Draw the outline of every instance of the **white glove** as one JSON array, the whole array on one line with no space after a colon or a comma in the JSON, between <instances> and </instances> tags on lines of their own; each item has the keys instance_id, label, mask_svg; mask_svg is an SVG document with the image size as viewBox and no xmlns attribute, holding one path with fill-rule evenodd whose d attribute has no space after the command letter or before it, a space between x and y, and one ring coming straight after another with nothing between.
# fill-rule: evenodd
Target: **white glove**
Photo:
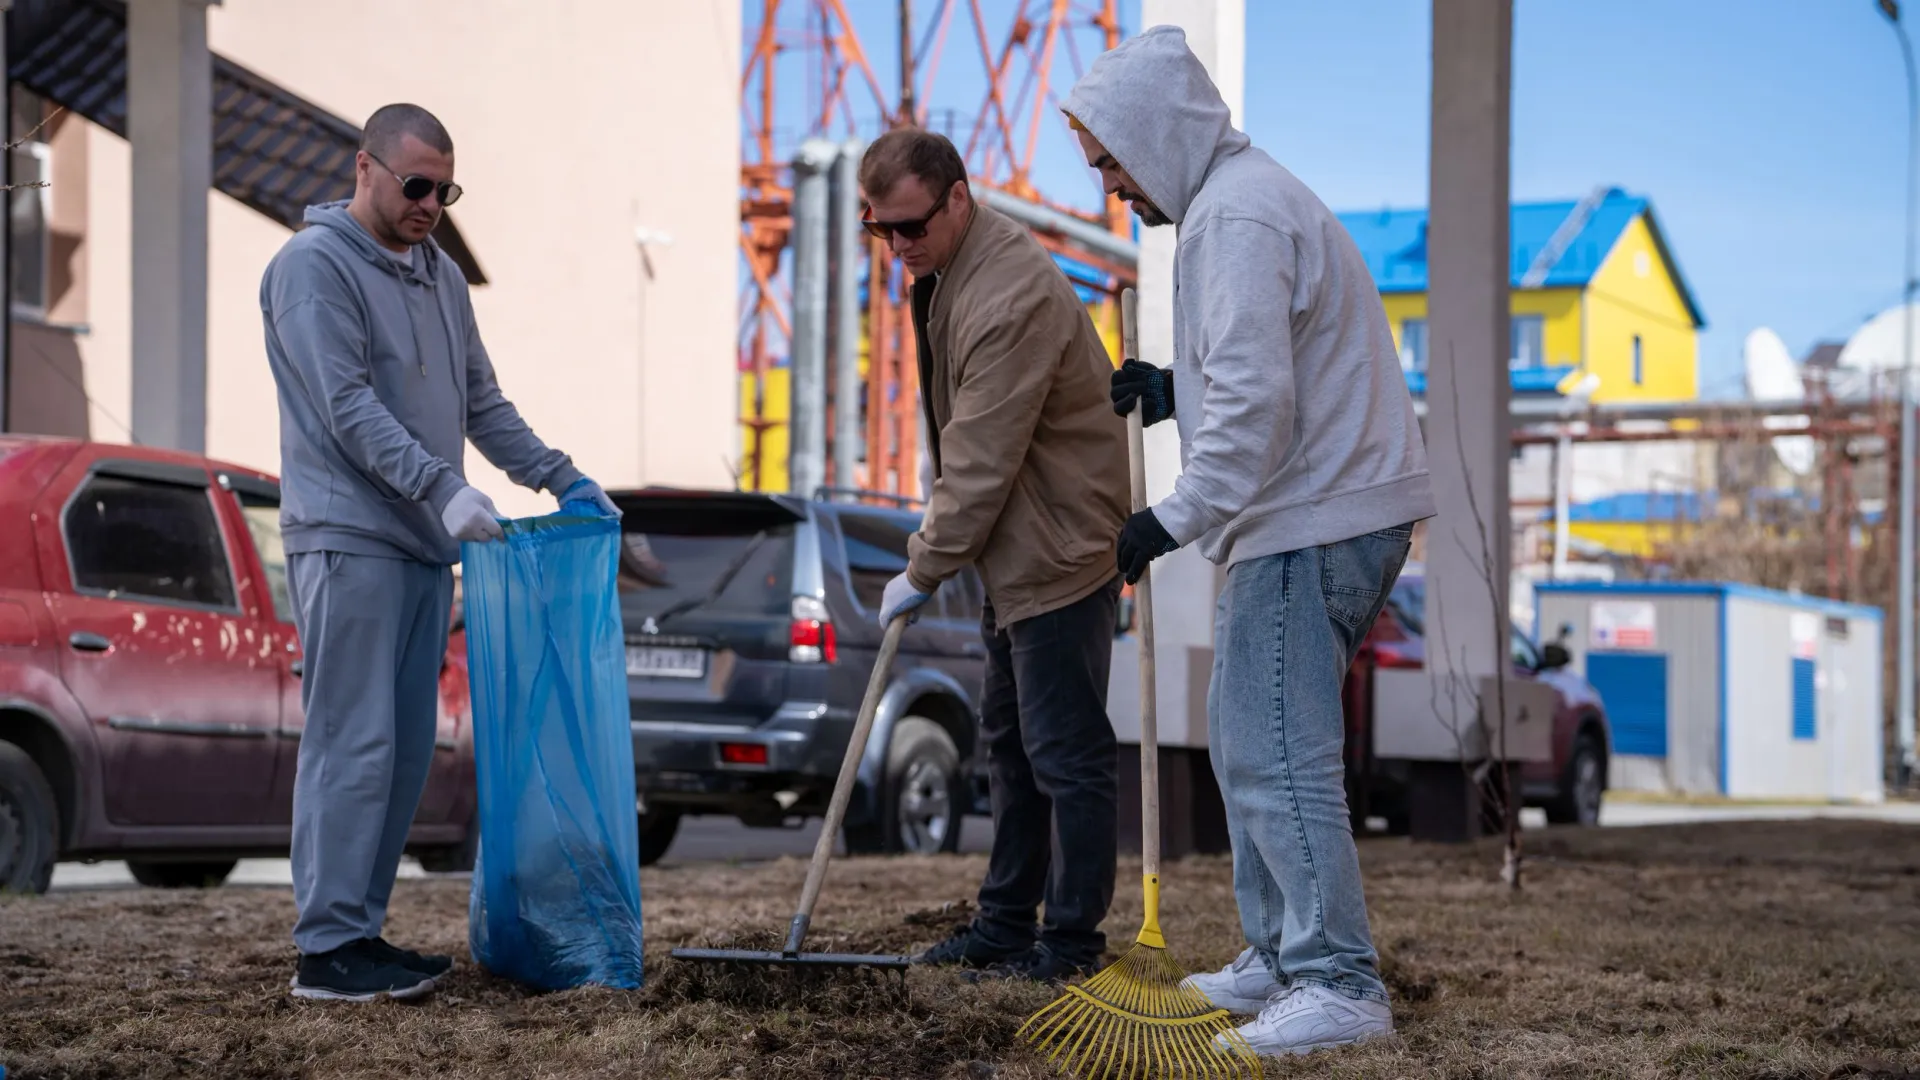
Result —
<instances>
[{"instance_id":1,"label":"white glove","mask_svg":"<svg viewBox=\"0 0 1920 1080\"><path fill-rule=\"evenodd\" d=\"M880 616L880 625L885 628L900 614L913 611L923 605L931 598L931 594L919 592L906 573L902 572L892 579L884 588ZM916 620L918 616L913 615L908 622Z\"/></svg>"},{"instance_id":2,"label":"white glove","mask_svg":"<svg viewBox=\"0 0 1920 1080\"><path fill-rule=\"evenodd\" d=\"M469 542L484 542L504 539L504 532L498 520L499 513L489 498L472 486L465 486L450 499L441 515L444 527L457 540Z\"/></svg>"}]
</instances>

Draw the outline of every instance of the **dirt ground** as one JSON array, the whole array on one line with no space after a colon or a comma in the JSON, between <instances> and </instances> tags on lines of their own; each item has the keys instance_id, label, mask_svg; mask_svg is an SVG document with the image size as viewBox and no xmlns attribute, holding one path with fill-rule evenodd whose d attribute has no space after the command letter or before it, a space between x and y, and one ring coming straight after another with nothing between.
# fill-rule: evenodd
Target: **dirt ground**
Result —
<instances>
[{"instance_id":1,"label":"dirt ground","mask_svg":"<svg viewBox=\"0 0 1920 1080\"><path fill-rule=\"evenodd\" d=\"M464 961L425 1005L325 1006L289 1000L291 899L285 890L236 887L193 893L109 890L0 900L0 1063L23 1078L515 1077L882 1078L1037 1080L1048 1071L1014 1036L1023 1018L1052 997L1040 988L968 984L947 973L913 972L904 997L855 983L815 989L761 981L761 1003L744 1003L665 955L674 946L764 935L783 925L804 872L798 860L751 867L689 866L643 874L648 988L531 994L466 965L466 882L401 882L388 935L410 946L453 953ZM1268 1067L1275 1077L1650 1077L1758 1079L1919 1076L1920 1060L1920 828L1817 820L1532 834L1527 890L1511 898L1496 881L1497 850L1437 848L1384 839L1362 844L1375 935L1393 997L1398 1034L1377 1044ZM906 951L940 936L977 885L982 859L844 860L830 875L810 946L861 951ZM1178 863L1165 874L1167 936L1176 955L1194 969L1224 964L1241 945L1224 859ZM1109 932L1124 949L1139 919L1137 867L1124 866Z\"/></svg>"}]
</instances>

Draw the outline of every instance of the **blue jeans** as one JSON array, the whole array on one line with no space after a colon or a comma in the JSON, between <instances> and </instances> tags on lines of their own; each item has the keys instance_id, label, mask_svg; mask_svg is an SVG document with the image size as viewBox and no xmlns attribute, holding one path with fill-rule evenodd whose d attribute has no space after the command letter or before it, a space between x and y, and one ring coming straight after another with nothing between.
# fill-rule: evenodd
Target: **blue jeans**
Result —
<instances>
[{"instance_id":1,"label":"blue jeans","mask_svg":"<svg viewBox=\"0 0 1920 1080\"><path fill-rule=\"evenodd\" d=\"M1318 985L1356 998L1387 999L1370 933L1344 784L1342 684L1357 652L1408 556L1412 526L1400 526L1333 544L1249 560L1231 568L1216 614L1214 663L1208 697L1211 757L1225 801L1234 865L1235 892L1246 938L1282 985Z\"/></svg>"}]
</instances>

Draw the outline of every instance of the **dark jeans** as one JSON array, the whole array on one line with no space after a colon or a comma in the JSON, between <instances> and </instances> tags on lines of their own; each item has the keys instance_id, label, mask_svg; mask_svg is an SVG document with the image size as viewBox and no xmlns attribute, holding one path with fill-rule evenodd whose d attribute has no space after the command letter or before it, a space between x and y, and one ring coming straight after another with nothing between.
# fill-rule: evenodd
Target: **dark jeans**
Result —
<instances>
[{"instance_id":1,"label":"dark jeans","mask_svg":"<svg viewBox=\"0 0 1920 1080\"><path fill-rule=\"evenodd\" d=\"M1105 706L1120 579L1113 582L1072 605L999 628L989 604L982 623L988 658L982 702L982 732L987 746L994 834L988 870L980 891L975 933L997 949L1025 950L1036 942L1060 959L1081 964L1097 962L1106 945L1099 927L1113 898L1117 847L1117 743ZM1039 905L1045 900L1045 924L1037 927Z\"/></svg>"}]
</instances>

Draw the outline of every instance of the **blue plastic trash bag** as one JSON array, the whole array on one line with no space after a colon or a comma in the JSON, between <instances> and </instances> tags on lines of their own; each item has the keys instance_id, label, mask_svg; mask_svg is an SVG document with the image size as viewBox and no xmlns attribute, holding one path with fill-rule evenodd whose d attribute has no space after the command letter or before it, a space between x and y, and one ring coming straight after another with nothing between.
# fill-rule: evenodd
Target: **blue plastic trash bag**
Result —
<instances>
[{"instance_id":1,"label":"blue plastic trash bag","mask_svg":"<svg viewBox=\"0 0 1920 1080\"><path fill-rule=\"evenodd\" d=\"M570 503L555 515L504 522L505 542L463 544L463 586L477 786L478 851L470 898L470 946L475 960L491 972L541 989L562 989L588 984L634 989L642 983L642 935L636 807L623 633L616 590L620 524L587 504Z\"/></svg>"}]
</instances>

